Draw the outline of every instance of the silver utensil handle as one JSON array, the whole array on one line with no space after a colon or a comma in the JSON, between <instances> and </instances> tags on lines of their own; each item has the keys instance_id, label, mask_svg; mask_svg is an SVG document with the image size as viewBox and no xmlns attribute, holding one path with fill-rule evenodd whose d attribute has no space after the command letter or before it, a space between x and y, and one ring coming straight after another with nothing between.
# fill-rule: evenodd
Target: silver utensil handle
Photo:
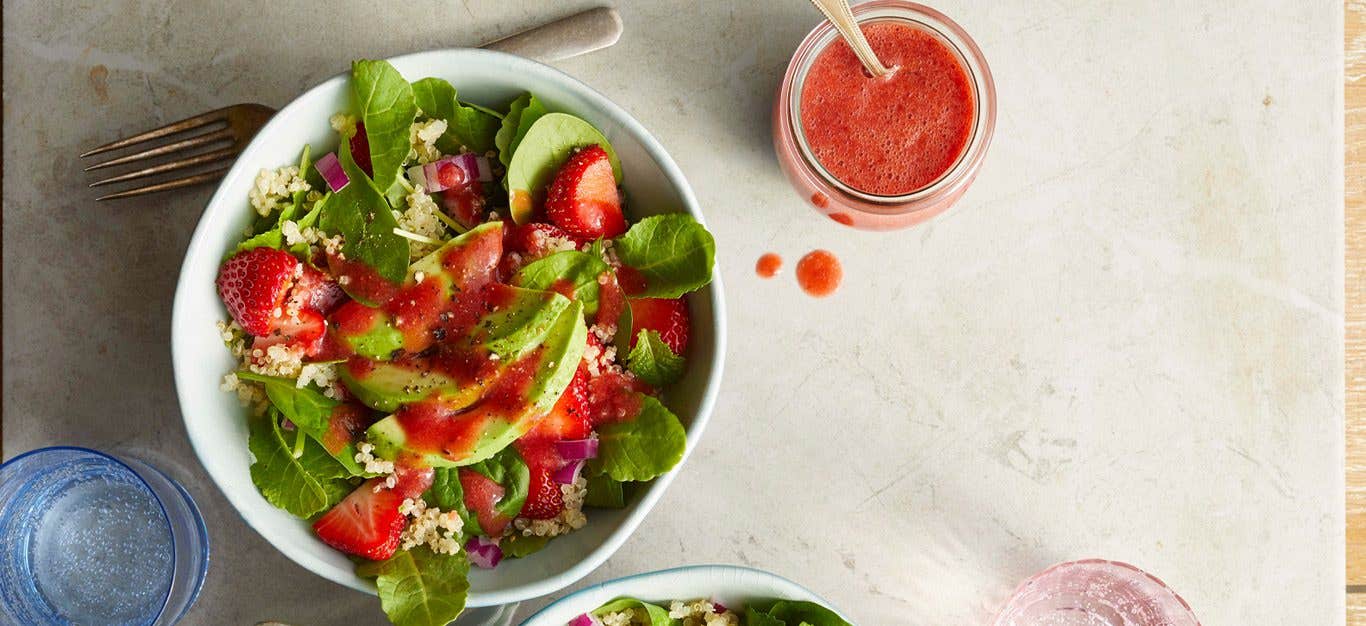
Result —
<instances>
[{"instance_id":1,"label":"silver utensil handle","mask_svg":"<svg viewBox=\"0 0 1366 626\"><path fill-rule=\"evenodd\" d=\"M608 47L617 42L623 31L622 19L614 8L601 7L588 10L515 34L485 44L481 47L515 54L543 62L549 62L568 58Z\"/></svg>"}]
</instances>

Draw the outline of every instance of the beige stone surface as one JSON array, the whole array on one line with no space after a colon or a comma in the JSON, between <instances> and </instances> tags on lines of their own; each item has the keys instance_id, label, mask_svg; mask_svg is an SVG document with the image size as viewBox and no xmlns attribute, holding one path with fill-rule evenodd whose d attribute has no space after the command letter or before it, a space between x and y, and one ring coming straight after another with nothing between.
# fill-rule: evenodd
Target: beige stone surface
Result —
<instances>
[{"instance_id":1,"label":"beige stone surface","mask_svg":"<svg viewBox=\"0 0 1366 626\"><path fill-rule=\"evenodd\" d=\"M1057 560L1099 555L1140 564L1183 592L1205 624L1339 623L1343 618L1342 5L1335 2L938 2L978 39L996 74L1001 113L991 154L976 184L955 210L913 231L860 234L818 217L787 189L771 154L767 111L786 57L817 16L804 0L620 2L627 33L614 48L556 64L622 104L659 137L691 179L716 234L730 302L731 333L727 383L705 440L656 510L614 559L582 583L685 563L736 562L783 573L829 598L863 625L983 623L1019 579ZM313 576L276 553L242 523L196 465L174 399L167 342L170 302L180 258L209 189L109 206L94 204L74 156L84 147L223 104L250 100L278 106L358 57L478 43L591 3L413 1L402 3L29 0L4 5L4 453L62 442L132 449L162 464L185 483L204 508L215 550L208 583L187 624L250 624L267 618L306 624L382 624L376 601ZM770 282L753 276L753 261L767 250L794 260L818 246L843 258L847 285L830 300L809 301L786 274Z\"/></svg>"}]
</instances>

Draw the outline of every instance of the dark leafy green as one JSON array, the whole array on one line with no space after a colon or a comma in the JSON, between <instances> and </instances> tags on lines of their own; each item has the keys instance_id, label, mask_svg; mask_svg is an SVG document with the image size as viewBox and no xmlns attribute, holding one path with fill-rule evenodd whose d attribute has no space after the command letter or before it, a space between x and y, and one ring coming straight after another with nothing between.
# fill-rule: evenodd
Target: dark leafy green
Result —
<instances>
[{"instance_id":1,"label":"dark leafy green","mask_svg":"<svg viewBox=\"0 0 1366 626\"><path fill-rule=\"evenodd\" d=\"M250 474L253 482L264 497L275 506L285 510L298 517L308 518L335 505L353 489L345 479L351 474L318 443L300 431L289 433L281 429L278 411L271 410L265 417L250 418L248 447L256 461L250 466ZM296 447L300 455L295 456Z\"/></svg>"},{"instance_id":2,"label":"dark leafy green","mask_svg":"<svg viewBox=\"0 0 1366 626\"><path fill-rule=\"evenodd\" d=\"M495 144L498 151L500 160L505 166L509 164L514 151L533 123L547 112L544 106L532 94L526 93L514 100L509 107L509 111L501 120L500 128L496 133Z\"/></svg>"},{"instance_id":3,"label":"dark leafy green","mask_svg":"<svg viewBox=\"0 0 1366 626\"><path fill-rule=\"evenodd\" d=\"M614 249L622 263L640 273L645 280L645 291L631 296L646 298L675 298L710 283L715 253L715 244L712 235L689 215L676 213L647 217L634 224L627 233L615 240Z\"/></svg>"},{"instance_id":4,"label":"dark leafy green","mask_svg":"<svg viewBox=\"0 0 1366 626\"><path fill-rule=\"evenodd\" d=\"M544 536L513 534L502 539L499 544L505 557L516 558L522 558L539 551L549 544L551 537Z\"/></svg>"},{"instance_id":5,"label":"dark leafy green","mask_svg":"<svg viewBox=\"0 0 1366 626\"><path fill-rule=\"evenodd\" d=\"M636 344L627 357L627 365L629 370L646 383L658 388L667 386L677 381L683 374L686 368L686 362L684 358L674 353L656 330L642 330L638 334Z\"/></svg>"},{"instance_id":6,"label":"dark leafy green","mask_svg":"<svg viewBox=\"0 0 1366 626\"><path fill-rule=\"evenodd\" d=\"M320 444L324 444L326 436L329 431L332 411L342 403L326 396L312 386L298 387L293 380L262 375L243 370L236 373L239 378L262 384L273 406L299 429ZM332 455L346 468L350 476L363 475L363 468L353 459L356 452L354 445L349 444Z\"/></svg>"},{"instance_id":7,"label":"dark leafy green","mask_svg":"<svg viewBox=\"0 0 1366 626\"><path fill-rule=\"evenodd\" d=\"M495 510L505 517L512 518L517 516L527 498L530 478L530 470L514 446L507 446L490 458L466 467L470 470L483 475L503 486L504 490L503 498L494 506Z\"/></svg>"},{"instance_id":8,"label":"dark leafy green","mask_svg":"<svg viewBox=\"0 0 1366 626\"><path fill-rule=\"evenodd\" d=\"M599 508L621 509L625 507L625 499L624 484L605 475L595 475L587 478L587 493L584 500L585 506Z\"/></svg>"},{"instance_id":9,"label":"dark leafy green","mask_svg":"<svg viewBox=\"0 0 1366 626\"><path fill-rule=\"evenodd\" d=\"M806 625L813 626L852 626L840 617L835 612L821 605L806 601L784 600L779 600L768 603L751 604L748 612L759 612L779 621L778 624L784 624L790 626Z\"/></svg>"},{"instance_id":10,"label":"dark leafy green","mask_svg":"<svg viewBox=\"0 0 1366 626\"><path fill-rule=\"evenodd\" d=\"M339 149L339 160L352 182L338 192L334 193L318 203L321 210L319 221L322 229L330 233L341 233L345 239L342 252L348 260L361 262L374 269L379 276L395 284L402 282L408 273L409 247L407 240L393 232L397 222L385 198L371 185L365 184L365 174L354 162L347 143L343 142ZM366 300L364 296L348 291L352 297L368 305L377 304Z\"/></svg>"},{"instance_id":11,"label":"dark leafy green","mask_svg":"<svg viewBox=\"0 0 1366 626\"><path fill-rule=\"evenodd\" d=\"M686 434L678 418L653 397L638 393L641 404L639 412L631 420L599 426L599 455L588 465L590 475L604 474L618 481L645 481L650 480L670 470L682 459L686 445Z\"/></svg>"},{"instance_id":12,"label":"dark leafy green","mask_svg":"<svg viewBox=\"0 0 1366 626\"><path fill-rule=\"evenodd\" d=\"M599 302L599 276L611 269L599 256L575 250L566 250L549 255L524 266L514 278L513 284L531 289L550 290L564 293L564 286L572 290L573 299L583 303L584 315L593 315L597 310Z\"/></svg>"},{"instance_id":13,"label":"dark leafy green","mask_svg":"<svg viewBox=\"0 0 1366 626\"><path fill-rule=\"evenodd\" d=\"M463 488L458 475L459 468L453 467L442 467L434 469L433 483L422 496L423 500L429 505L445 511L455 510L460 516L463 522L463 532L468 535L477 534L483 534L476 517L465 506L463 498Z\"/></svg>"},{"instance_id":14,"label":"dark leafy green","mask_svg":"<svg viewBox=\"0 0 1366 626\"><path fill-rule=\"evenodd\" d=\"M603 605L591 613L600 617L607 614L624 611L630 609L644 609L647 613L650 620L650 626L670 626L674 623L669 616L669 612L662 607L633 598L622 597Z\"/></svg>"},{"instance_id":15,"label":"dark leafy green","mask_svg":"<svg viewBox=\"0 0 1366 626\"><path fill-rule=\"evenodd\" d=\"M423 545L398 552L386 561L366 561L357 566L357 575L367 578L375 578L383 610L395 626L444 626L453 621L463 612L469 587L468 581L469 561L463 552L454 555L436 554Z\"/></svg>"},{"instance_id":16,"label":"dark leafy green","mask_svg":"<svg viewBox=\"0 0 1366 626\"><path fill-rule=\"evenodd\" d=\"M410 150L410 127L415 118L417 109L412 86L387 61L358 60L352 64L352 90L357 110L364 127L369 148L375 188L381 192L389 189L393 184Z\"/></svg>"},{"instance_id":17,"label":"dark leafy green","mask_svg":"<svg viewBox=\"0 0 1366 626\"><path fill-rule=\"evenodd\" d=\"M447 154L455 154L466 151L482 154L496 149L496 135L501 125L500 118L487 112L484 108L464 104L458 100L456 89L447 81L437 78L426 78L412 84L417 104L421 111L430 117L447 121L447 130L437 142L438 149Z\"/></svg>"}]
</instances>

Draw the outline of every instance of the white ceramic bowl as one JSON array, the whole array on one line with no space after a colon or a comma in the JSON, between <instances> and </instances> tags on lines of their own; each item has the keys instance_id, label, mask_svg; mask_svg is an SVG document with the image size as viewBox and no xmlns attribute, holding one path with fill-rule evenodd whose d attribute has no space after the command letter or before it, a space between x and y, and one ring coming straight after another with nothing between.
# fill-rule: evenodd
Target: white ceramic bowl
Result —
<instances>
[{"instance_id":1,"label":"white ceramic bowl","mask_svg":"<svg viewBox=\"0 0 1366 626\"><path fill-rule=\"evenodd\" d=\"M228 317L213 287L221 258L236 244L252 216L246 197L258 170L295 163L305 143L322 150L333 150L337 139L327 120L335 112L348 110L349 74L334 77L304 93L278 113L245 149L209 202L188 247L175 295L172 325L172 350L177 392L191 443L205 469L246 522L289 558L326 579L374 594L374 584L355 575L350 560L316 539L307 523L269 504L250 481L245 413L233 394L220 391L219 383L236 365L220 340L215 323ZM552 110L568 112L585 119L601 130L615 148L623 165L629 217L635 219L652 214L685 211L702 221L696 198L679 169L656 139L625 111L584 84L552 68L513 55L477 49L454 49L417 53L389 59L409 81L431 76L449 79L464 100L500 108L520 93L531 91ZM469 607L499 605L548 594L574 582L608 559L643 519L673 479L672 471L639 492L627 508L617 511L593 510L586 528L554 541L543 551L528 558L505 560L496 570L472 572ZM686 425L689 453L699 440L717 395L725 351L724 310L719 270L710 286L689 296L693 328L688 375L665 398Z\"/></svg>"},{"instance_id":2,"label":"white ceramic bowl","mask_svg":"<svg viewBox=\"0 0 1366 626\"><path fill-rule=\"evenodd\" d=\"M833 610L848 622L847 616L811 591L787 579L765 571L730 565L696 565L657 571L619 578L583 589L557 600L522 622L520 626L564 626L576 616L589 612L618 597L626 596L667 606L668 601L708 598L730 607L743 607L751 601L771 599L801 600L815 602Z\"/></svg>"}]
</instances>

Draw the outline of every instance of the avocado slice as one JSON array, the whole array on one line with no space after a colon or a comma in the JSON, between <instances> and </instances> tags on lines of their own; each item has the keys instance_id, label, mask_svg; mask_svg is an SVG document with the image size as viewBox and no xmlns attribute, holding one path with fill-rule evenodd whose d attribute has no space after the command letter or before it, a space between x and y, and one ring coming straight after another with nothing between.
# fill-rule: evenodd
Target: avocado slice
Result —
<instances>
[{"instance_id":1,"label":"avocado slice","mask_svg":"<svg viewBox=\"0 0 1366 626\"><path fill-rule=\"evenodd\" d=\"M478 387L482 393L476 402L462 406L465 397L450 402L442 395L421 403L403 405L395 413L377 422L367 430L367 440L375 446L375 455L393 460L401 454L433 467L463 466L481 461L495 454L529 430L540 416L548 412L568 386L581 360L587 337L587 329L582 318L582 304L574 303L562 308L539 342L514 352L521 353L502 367L490 383Z\"/></svg>"},{"instance_id":2,"label":"avocado slice","mask_svg":"<svg viewBox=\"0 0 1366 626\"><path fill-rule=\"evenodd\" d=\"M389 361L378 361L356 356L349 360L338 370L342 382L363 404L382 411L393 412L403 405L430 399L439 400L455 409L464 408L480 398L486 385L502 370L542 344L573 302L558 293L495 284L487 286L485 296L498 303L495 309L474 322L466 336L448 338L429 354L404 355ZM460 375L440 366L442 360L457 363L460 370L477 369ZM477 367L471 367L467 360L481 359Z\"/></svg>"},{"instance_id":3,"label":"avocado slice","mask_svg":"<svg viewBox=\"0 0 1366 626\"><path fill-rule=\"evenodd\" d=\"M409 353L422 352L438 340L433 332L439 321L438 315L445 303L463 293L469 293L493 282L502 249L502 222L489 222L480 225L446 243L442 247L412 264L404 283L394 297L376 307L369 307L356 301L347 302L332 315L333 331L340 343L358 355L373 359L389 360L399 348Z\"/></svg>"}]
</instances>

